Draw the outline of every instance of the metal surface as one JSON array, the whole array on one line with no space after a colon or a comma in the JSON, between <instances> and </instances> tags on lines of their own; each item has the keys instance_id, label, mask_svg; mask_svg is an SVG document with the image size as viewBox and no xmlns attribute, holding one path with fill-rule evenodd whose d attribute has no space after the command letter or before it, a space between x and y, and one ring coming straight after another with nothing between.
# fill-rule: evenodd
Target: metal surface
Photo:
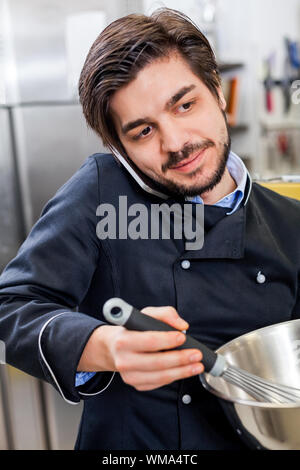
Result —
<instances>
[{"instance_id":1,"label":"metal surface","mask_svg":"<svg viewBox=\"0 0 300 470\"><path fill-rule=\"evenodd\" d=\"M222 374L211 374L213 375L223 377L228 382L239 387L258 401L277 404L282 403L296 403L300 405L300 389L283 385L277 382L273 382L252 374L236 367L228 366Z\"/></svg>"},{"instance_id":2,"label":"metal surface","mask_svg":"<svg viewBox=\"0 0 300 470\"><path fill-rule=\"evenodd\" d=\"M15 129L18 166L19 170L23 209L27 234L38 218L44 205L54 194L72 175L81 165L86 158L93 153L105 151L99 138L93 133L87 129L80 106L76 104L46 104L42 103L38 106L17 106L12 109L14 129Z\"/></svg>"},{"instance_id":3,"label":"metal surface","mask_svg":"<svg viewBox=\"0 0 300 470\"><path fill-rule=\"evenodd\" d=\"M12 137L10 123L10 113L8 109L4 107L0 108L0 202L0 218L1 222L0 227L0 272L9 261L16 253L22 239L22 232L21 215L18 198L17 185Z\"/></svg>"},{"instance_id":4,"label":"metal surface","mask_svg":"<svg viewBox=\"0 0 300 470\"><path fill-rule=\"evenodd\" d=\"M99 26L100 31L94 30L94 36L89 36L90 44L107 24L119 17L133 11L142 11L143 2L139 0L112 0L108 2L104 0L62 0L0 0L0 25L4 59L7 63L6 72L0 80L5 86L6 104L13 104L46 101L68 100L74 98L74 89L70 85L69 77L70 69L68 42L68 25L70 19L81 14L88 13L104 12L106 16L106 24ZM79 56L87 31L76 31L71 35ZM89 28L82 19L82 28Z\"/></svg>"},{"instance_id":5,"label":"metal surface","mask_svg":"<svg viewBox=\"0 0 300 470\"><path fill-rule=\"evenodd\" d=\"M223 378L213 377L208 374L201 374L200 379L205 388L220 398L224 410L232 424L240 435L250 447L282 450L287 449L300 450L300 404L277 404L258 402L251 398L246 392L235 386L226 382ZM300 388L300 320L294 320L260 329L237 338L221 347L216 352L224 355L229 364L246 370L265 379L281 383L288 386Z\"/></svg>"},{"instance_id":6,"label":"metal surface","mask_svg":"<svg viewBox=\"0 0 300 470\"><path fill-rule=\"evenodd\" d=\"M24 373L10 366L0 366L5 368L5 382L2 384L5 388L5 396L3 402L5 407L6 415L5 421L7 426L6 433L8 439L9 449L20 450L29 450L31 449L42 450L47 448L47 440L43 416L43 410L41 404L39 381Z\"/></svg>"},{"instance_id":7,"label":"metal surface","mask_svg":"<svg viewBox=\"0 0 300 470\"><path fill-rule=\"evenodd\" d=\"M49 449L54 450L64 450L73 449L74 447L77 435L80 418L83 410L83 403L82 401L75 406L66 403L63 399L50 384L43 382L42 385L44 391L44 395L46 403L46 408L49 438Z\"/></svg>"},{"instance_id":8,"label":"metal surface","mask_svg":"<svg viewBox=\"0 0 300 470\"><path fill-rule=\"evenodd\" d=\"M0 450L7 450L13 448L13 438L12 427L10 419L10 415L8 411L7 381L7 374L5 365L1 364L0 367Z\"/></svg>"}]
</instances>

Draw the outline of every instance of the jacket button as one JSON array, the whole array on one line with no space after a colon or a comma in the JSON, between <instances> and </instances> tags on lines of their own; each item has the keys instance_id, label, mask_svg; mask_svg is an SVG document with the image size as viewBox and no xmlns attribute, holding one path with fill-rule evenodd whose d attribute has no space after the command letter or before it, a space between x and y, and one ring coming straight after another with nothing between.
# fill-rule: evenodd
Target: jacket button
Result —
<instances>
[{"instance_id":1,"label":"jacket button","mask_svg":"<svg viewBox=\"0 0 300 470\"><path fill-rule=\"evenodd\" d=\"M257 275L257 279L256 277L257 282L261 284L265 282L266 280L266 279L265 275L261 273L261 272L260 270L258 274Z\"/></svg>"},{"instance_id":2,"label":"jacket button","mask_svg":"<svg viewBox=\"0 0 300 470\"><path fill-rule=\"evenodd\" d=\"M182 401L185 404L190 404L192 400L190 395L186 394L184 396L183 394Z\"/></svg>"},{"instance_id":3,"label":"jacket button","mask_svg":"<svg viewBox=\"0 0 300 470\"><path fill-rule=\"evenodd\" d=\"M188 260L183 260L181 263L181 267L184 269L189 269L190 267L190 261Z\"/></svg>"}]
</instances>

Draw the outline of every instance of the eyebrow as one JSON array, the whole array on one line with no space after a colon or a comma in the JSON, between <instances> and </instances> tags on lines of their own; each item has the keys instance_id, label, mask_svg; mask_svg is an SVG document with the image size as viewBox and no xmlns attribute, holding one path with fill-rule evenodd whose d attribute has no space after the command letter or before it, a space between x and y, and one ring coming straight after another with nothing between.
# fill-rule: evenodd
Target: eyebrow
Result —
<instances>
[{"instance_id":1,"label":"eyebrow","mask_svg":"<svg viewBox=\"0 0 300 470\"><path fill-rule=\"evenodd\" d=\"M184 95L188 93L196 87L196 85L189 85L191 86L187 86L183 87L170 98L167 102L165 106L165 109L169 109L181 99ZM147 117L143 117L133 121L131 121L121 126L121 130L123 134L126 134L131 130L144 124L151 122L151 118Z\"/></svg>"}]
</instances>

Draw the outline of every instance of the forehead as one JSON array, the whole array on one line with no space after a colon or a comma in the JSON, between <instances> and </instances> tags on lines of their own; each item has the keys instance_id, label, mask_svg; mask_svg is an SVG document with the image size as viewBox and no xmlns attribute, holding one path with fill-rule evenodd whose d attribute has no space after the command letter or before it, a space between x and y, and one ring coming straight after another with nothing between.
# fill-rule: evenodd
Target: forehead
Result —
<instances>
[{"instance_id":1,"label":"forehead","mask_svg":"<svg viewBox=\"0 0 300 470\"><path fill-rule=\"evenodd\" d=\"M179 89L193 85L200 89L206 88L200 79L194 74L189 65L182 57L176 54L173 54L166 58L158 59L149 64L138 73L135 79L115 92L111 99L110 104L112 113L117 122L122 122L129 119L147 115L151 116L163 110L164 106L168 101Z\"/></svg>"}]
</instances>

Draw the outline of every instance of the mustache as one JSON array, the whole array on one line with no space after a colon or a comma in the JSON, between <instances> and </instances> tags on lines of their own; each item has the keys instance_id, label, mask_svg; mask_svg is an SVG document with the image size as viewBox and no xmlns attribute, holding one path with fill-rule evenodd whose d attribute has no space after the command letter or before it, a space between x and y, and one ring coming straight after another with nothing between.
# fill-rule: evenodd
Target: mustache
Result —
<instances>
[{"instance_id":1,"label":"mustache","mask_svg":"<svg viewBox=\"0 0 300 470\"><path fill-rule=\"evenodd\" d=\"M169 152L169 157L167 162L162 165L162 170L163 172L167 171L171 167L175 166L187 158L196 151L201 151L210 147L214 146L214 144L211 140L207 140L207 141L200 143L193 144L189 144L185 145L181 151L177 152Z\"/></svg>"}]
</instances>

